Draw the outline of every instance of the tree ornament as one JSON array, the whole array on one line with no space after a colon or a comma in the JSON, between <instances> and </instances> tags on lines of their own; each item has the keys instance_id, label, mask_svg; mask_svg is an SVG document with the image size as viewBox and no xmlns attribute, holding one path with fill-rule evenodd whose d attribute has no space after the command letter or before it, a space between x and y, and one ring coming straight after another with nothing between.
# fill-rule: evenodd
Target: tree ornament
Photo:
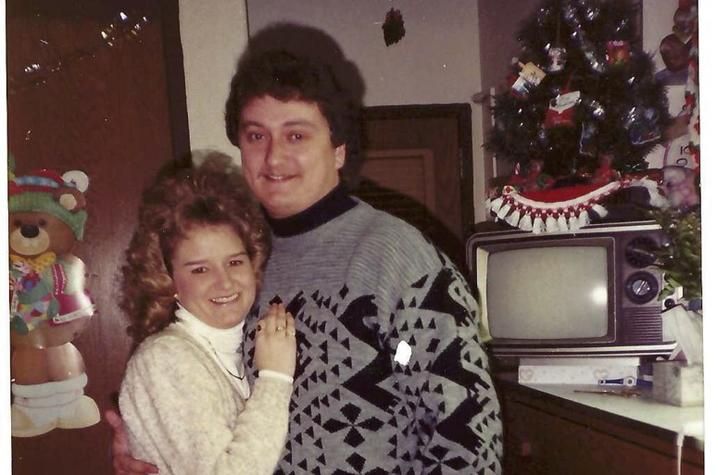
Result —
<instances>
[{"instance_id":1,"label":"tree ornament","mask_svg":"<svg viewBox=\"0 0 718 475\"><path fill-rule=\"evenodd\" d=\"M582 102L587 111L589 111L593 118L600 120L604 118L606 114L605 108L597 101L595 99L583 100L582 98Z\"/></svg>"},{"instance_id":2,"label":"tree ornament","mask_svg":"<svg viewBox=\"0 0 718 475\"><path fill-rule=\"evenodd\" d=\"M614 37L626 37L630 29L630 22L628 18L622 18L617 21L614 31Z\"/></svg>"},{"instance_id":3,"label":"tree ornament","mask_svg":"<svg viewBox=\"0 0 718 475\"><path fill-rule=\"evenodd\" d=\"M549 129L560 126L575 126L575 120L574 118L576 106L580 98L580 91L572 91L563 93L551 100L546 115L544 122L544 126Z\"/></svg>"},{"instance_id":4,"label":"tree ornament","mask_svg":"<svg viewBox=\"0 0 718 475\"><path fill-rule=\"evenodd\" d=\"M614 66L624 65L630 60L630 53L629 42L622 40L612 40L606 42L606 47L608 64Z\"/></svg>"},{"instance_id":5,"label":"tree ornament","mask_svg":"<svg viewBox=\"0 0 718 475\"><path fill-rule=\"evenodd\" d=\"M562 11L563 18L567 23L571 27L576 30L580 29L581 25L579 17L579 13L577 7L573 4L569 2L565 2L563 6Z\"/></svg>"},{"instance_id":6,"label":"tree ornament","mask_svg":"<svg viewBox=\"0 0 718 475\"><path fill-rule=\"evenodd\" d=\"M591 157L596 156L598 148L597 137L598 128L595 123L588 121L584 121L582 124L580 140L579 141L579 153L582 155Z\"/></svg>"},{"instance_id":7,"label":"tree ornament","mask_svg":"<svg viewBox=\"0 0 718 475\"><path fill-rule=\"evenodd\" d=\"M648 107L638 106L630 109L626 116L624 124L628 131L630 142L634 145L642 145L660 140L661 132L658 123L658 114L656 108Z\"/></svg>"},{"instance_id":8,"label":"tree ornament","mask_svg":"<svg viewBox=\"0 0 718 475\"><path fill-rule=\"evenodd\" d=\"M602 74L606 72L607 68L605 60L598 55L595 50L592 46L587 46L583 49L584 55L590 67L595 73Z\"/></svg>"},{"instance_id":9,"label":"tree ornament","mask_svg":"<svg viewBox=\"0 0 718 475\"><path fill-rule=\"evenodd\" d=\"M597 7L592 5L588 5L585 9L584 13L584 17L590 22L593 22L599 18L601 12L600 8Z\"/></svg>"},{"instance_id":10,"label":"tree ornament","mask_svg":"<svg viewBox=\"0 0 718 475\"><path fill-rule=\"evenodd\" d=\"M547 43L545 48L548 56L548 62L547 71L550 73L556 73L564 71L567 59L567 51L565 47L561 46L561 20L558 16L556 23L556 38L554 44Z\"/></svg>"},{"instance_id":11,"label":"tree ornament","mask_svg":"<svg viewBox=\"0 0 718 475\"><path fill-rule=\"evenodd\" d=\"M562 72L565 68L566 63L567 59L567 52L566 48L559 46L553 46L548 49L549 64L546 70L550 73L555 73Z\"/></svg>"},{"instance_id":12,"label":"tree ornament","mask_svg":"<svg viewBox=\"0 0 718 475\"><path fill-rule=\"evenodd\" d=\"M531 89L539 85L545 76L546 74L537 66L531 62L525 64L518 61L518 65L522 68L517 79L512 86L512 91L517 97L522 98L527 97Z\"/></svg>"}]
</instances>

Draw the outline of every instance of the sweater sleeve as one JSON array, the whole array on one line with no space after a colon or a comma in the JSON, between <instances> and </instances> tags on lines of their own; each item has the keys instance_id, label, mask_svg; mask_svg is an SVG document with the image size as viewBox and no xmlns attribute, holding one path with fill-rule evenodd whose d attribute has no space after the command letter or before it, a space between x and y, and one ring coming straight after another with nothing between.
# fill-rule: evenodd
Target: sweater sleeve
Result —
<instances>
[{"instance_id":1,"label":"sweater sleeve","mask_svg":"<svg viewBox=\"0 0 718 475\"><path fill-rule=\"evenodd\" d=\"M133 455L157 464L175 474L271 474L281 453L286 436L288 421L288 407L292 386L286 382L269 379L258 379L244 410L238 414L227 384L219 378L225 377L212 368L197 348L178 338L160 338L138 350L128 364L120 395L120 407L130 435Z\"/></svg>"},{"instance_id":2,"label":"sweater sleeve","mask_svg":"<svg viewBox=\"0 0 718 475\"><path fill-rule=\"evenodd\" d=\"M479 337L479 307L465 279L445 255L419 235L403 230L391 254L384 257L378 270L378 287L384 290L378 306L382 339L391 361L397 393L406 395L416 416L416 451L412 454L414 469L419 473L439 469L437 473L501 473L502 433L499 404L490 374L488 359Z\"/></svg>"},{"instance_id":3,"label":"sweater sleeve","mask_svg":"<svg viewBox=\"0 0 718 475\"><path fill-rule=\"evenodd\" d=\"M439 465L442 473L501 473L502 435L498 401L489 371L488 360L478 337L477 305L462 277L452 266L444 266L438 272L426 274L409 286L399 298L394 319L393 339L389 344L393 351L394 369L401 390L405 393L419 395L418 400L424 411L421 418L418 457L418 465L422 470ZM417 291L421 282L426 293Z\"/></svg>"}]
</instances>

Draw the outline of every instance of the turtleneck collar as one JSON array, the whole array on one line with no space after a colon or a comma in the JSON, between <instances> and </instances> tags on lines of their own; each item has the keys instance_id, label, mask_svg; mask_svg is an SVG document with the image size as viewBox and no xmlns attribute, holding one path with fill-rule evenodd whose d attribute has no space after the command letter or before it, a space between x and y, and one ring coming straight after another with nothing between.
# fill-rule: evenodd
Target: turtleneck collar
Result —
<instances>
[{"instance_id":1,"label":"turtleneck collar","mask_svg":"<svg viewBox=\"0 0 718 475\"><path fill-rule=\"evenodd\" d=\"M243 332L245 323L244 320L233 327L225 329L213 327L207 324L198 318L178 303L178 307L174 314L177 318L177 323L186 330L190 334L196 337L201 337L209 341L214 349L219 353L225 353L232 354L236 353L242 342Z\"/></svg>"},{"instance_id":2,"label":"turtleneck collar","mask_svg":"<svg viewBox=\"0 0 718 475\"><path fill-rule=\"evenodd\" d=\"M342 184L338 184L334 189L313 205L301 212L287 218L275 219L267 215L268 221L275 235L279 237L289 237L308 232L337 217L352 208L357 204L347 193Z\"/></svg>"},{"instance_id":3,"label":"turtleneck collar","mask_svg":"<svg viewBox=\"0 0 718 475\"><path fill-rule=\"evenodd\" d=\"M229 380L237 389L244 400L249 399L250 389L245 373L244 365L242 361L242 349L245 320L233 327L226 329L212 327L195 316L177 302L178 309L174 312L177 319L173 324L181 328L205 348L223 369Z\"/></svg>"}]
</instances>

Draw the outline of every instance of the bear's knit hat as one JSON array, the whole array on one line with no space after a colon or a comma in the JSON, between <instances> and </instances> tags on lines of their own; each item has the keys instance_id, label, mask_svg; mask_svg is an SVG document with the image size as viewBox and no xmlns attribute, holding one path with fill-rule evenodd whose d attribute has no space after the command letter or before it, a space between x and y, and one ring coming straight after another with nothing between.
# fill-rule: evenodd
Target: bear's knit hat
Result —
<instances>
[{"instance_id":1,"label":"bear's knit hat","mask_svg":"<svg viewBox=\"0 0 718 475\"><path fill-rule=\"evenodd\" d=\"M13 177L8 186L8 213L33 212L44 212L56 217L67 225L73 232L77 240L82 241L87 215L86 209L71 210L64 206L58 199L57 193L62 188L74 188L81 192L85 191L74 181L68 181L55 172L44 169L26 175Z\"/></svg>"}]
</instances>

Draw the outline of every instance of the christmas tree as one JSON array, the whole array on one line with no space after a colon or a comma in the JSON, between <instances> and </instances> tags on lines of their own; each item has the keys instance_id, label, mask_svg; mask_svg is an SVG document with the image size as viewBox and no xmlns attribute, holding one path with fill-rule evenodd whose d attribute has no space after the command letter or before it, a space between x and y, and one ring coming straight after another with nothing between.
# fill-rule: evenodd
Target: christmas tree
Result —
<instances>
[{"instance_id":1,"label":"christmas tree","mask_svg":"<svg viewBox=\"0 0 718 475\"><path fill-rule=\"evenodd\" d=\"M524 174L537 167L552 178L545 182L547 187L556 180L572 183L601 174L604 181L620 175L640 172L646 168L644 157L659 142L663 130L670 122L664 90L654 79L654 66L651 57L642 51L636 40L635 3L628 0L547 0L525 21L518 34L522 49L517 62L513 65L507 90L497 95L493 111L496 122L486 146L500 159L507 160Z\"/></svg>"}]
</instances>

